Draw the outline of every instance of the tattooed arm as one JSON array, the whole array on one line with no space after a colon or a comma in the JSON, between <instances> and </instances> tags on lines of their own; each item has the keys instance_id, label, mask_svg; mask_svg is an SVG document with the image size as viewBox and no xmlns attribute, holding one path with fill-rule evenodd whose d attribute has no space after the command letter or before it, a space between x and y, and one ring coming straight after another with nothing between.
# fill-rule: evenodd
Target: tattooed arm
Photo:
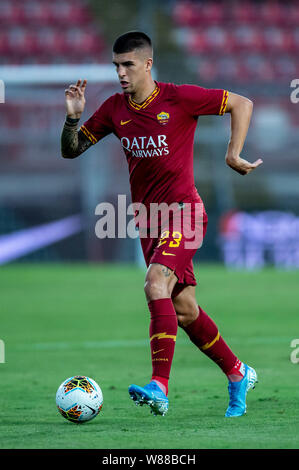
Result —
<instances>
[{"instance_id":1,"label":"tattooed arm","mask_svg":"<svg viewBox=\"0 0 299 470\"><path fill-rule=\"evenodd\" d=\"M66 106L67 115L61 136L61 153L63 158L75 158L77 157L92 145L91 141L84 135L82 131L78 131L77 128L80 117L84 110L85 104L85 98L84 94L86 88L87 80L84 80L81 84L81 80L78 80L76 85L71 85L65 90Z\"/></svg>"},{"instance_id":2,"label":"tattooed arm","mask_svg":"<svg viewBox=\"0 0 299 470\"><path fill-rule=\"evenodd\" d=\"M89 148L92 144L90 140L85 136L83 132L77 129L77 123L70 121L70 118L67 117L62 131L61 138L61 154L63 158L68 158L72 159L77 157ZM79 119L76 119L78 123Z\"/></svg>"}]
</instances>

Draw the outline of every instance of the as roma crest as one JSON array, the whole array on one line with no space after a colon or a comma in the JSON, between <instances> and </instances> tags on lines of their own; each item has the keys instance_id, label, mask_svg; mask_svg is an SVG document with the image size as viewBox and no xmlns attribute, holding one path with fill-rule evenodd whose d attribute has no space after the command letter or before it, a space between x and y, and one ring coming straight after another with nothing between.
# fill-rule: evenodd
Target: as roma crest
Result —
<instances>
[{"instance_id":1,"label":"as roma crest","mask_svg":"<svg viewBox=\"0 0 299 470\"><path fill-rule=\"evenodd\" d=\"M157 119L160 124L164 125L168 123L169 119L170 118L169 113L165 112L162 111L161 113L157 114Z\"/></svg>"}]
</instances>

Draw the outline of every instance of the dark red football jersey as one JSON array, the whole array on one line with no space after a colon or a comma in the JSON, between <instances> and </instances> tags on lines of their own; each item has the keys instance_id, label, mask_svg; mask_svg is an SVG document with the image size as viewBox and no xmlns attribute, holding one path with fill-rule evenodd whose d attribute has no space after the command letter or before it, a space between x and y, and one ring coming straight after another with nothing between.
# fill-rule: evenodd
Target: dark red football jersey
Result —
<instances>
[{"instance_id":1,"label":"dark red football jersey","mask_svg":"<svg viewBox=\"0 0 299 470\"><path fill-rule=\"evenodd\" d=\"M221 89L208 89L193 85L178 85L156 82L156 88L143 104L134 103L129 94L117 93L107 99L80 128L93 144L112 132L119 138L128 162L132 198L132 202L141 202L147 207L152 203L163 203L201 201L194 184L193 163L193 151L194 137L198 116L203 115L224 115L228 96L228 91Z\"/></svg>"}]
</instances>

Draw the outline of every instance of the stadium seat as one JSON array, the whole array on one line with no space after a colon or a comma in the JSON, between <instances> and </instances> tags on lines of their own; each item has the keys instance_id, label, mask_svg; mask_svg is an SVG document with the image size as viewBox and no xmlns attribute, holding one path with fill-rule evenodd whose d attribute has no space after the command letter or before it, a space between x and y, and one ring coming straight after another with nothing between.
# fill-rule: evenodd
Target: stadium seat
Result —
<instances>
[{"instance_id":1,"label":"stadium seat","mask_svg":"<svg viewBox=\"0 0 299 470\"><path fill-rule=\"evenodd\" d=\"M9 36L5 29L0 32L0 56L2 56L9 55L11 51L10 41L9 40Z\"/></svg>"},{"instance_id":2,"label":"stadium seat","mask_svg":"<svg viewBox=\"0 0 299 470\"><path fill-rule=\"evenodd\" d=\"M252 80L257 81L284 80L288 73L283 71L283 63L286 70L292 72L298 68L299 58L298 54L299 42L299 1L288 3L281 0L277 1L256 2L245 0L245 2L217 2L213 1L201 2L181 1L175 3L173 11L173 17L176 28L176 37L179 44L184 47L189 54L200 56L198 71L199 75L213 76L217 79L224 74L237 81ZM223 72L223 60L223 55L227 56L234 55L234 61L227 57L224 62L234 65L230 71ZM211 57L206 59L207 54L212 55L215 62L219 62L222 66L211 66L210 61ZM206 72L202 64L205 64Z\"/></svg>"},{"instance_id":3,"label":"stadium seat","mask_svg":"<svg viewBox=\"0 0 299 470\"><path fill-rule=\"evenodd\" d=\"M203 21L205 25L216 25L223 24L225 17L225 9L224 5L220 2L209 2L205 3L202 3L199 7L199 8L202 12L202 21Z\"/></svg>"},{"instance_id":4,"label":"stadium seat","mask_svg":"<svg viewBox=\"0 0 299 470\"><path fill-rule=\"evenodd\" d=\"M204 59L200 59L197 70L198 72L199 79L208 82L216 79L218 75L218 71L217 64L213 60L206 58Z\"/></svg>"},{"instance_id":5,"label":"stadium seat","mask_svg":"<svg viewBox=\"0 0 299 470\"><path fill-rule=\"evenodd\" d=\"M236 52L243 53L247 53L251 51L260 51L264 48L264 44L263 37L258 28L248 24L244 25L237 26L237 27L233 29L232 33L234 40L234 47Z\"/></svg>"},{"instance_id":6,"label":"stadium seat","mask_svg":"<svg viewBox=\"0 0 299 470\"><path fill-rule=\"evenodd\" d=\"M230 11L231 21L237 25L241 25L246 24L254 25L258 18L258 9L257 5L256 5L251 2L246 1L244 2L235 2Z\"/></svg>"},{"instance_id":7,"label":"stadium seat","mask_svg":"<svg viewBox=\"0 0 299 470\"><path fill-rule=\"evenodd\" d=\"M299 3L297 2L293 4L291 2L289 5L285 6L286 13L285 17L286 15L289 24L291 24L298 29L299 21Z\"/></svg>"},{"instance_id":8,"label":"stadium seat","mask_svg":"<svg viewBox=\"0 0 299 470\"><path fill-rule=\"evenodd\" d=\"M177 2L174 7L173 12L173 19L176 24L180 26L193 26L200 25L203 21L203 19L199 12L197 7L195 3L191 1L184 1L182 2Z\"/></svg>"},{"instance_id":9,"label":"stadium seat","mask_svg":"<svg viewBox=\"0 0 299 470\"><path fill-rule=\"evenodd\" d=\"M204 34L203 31L198 31L200 32L195 32L190 34L186 45L187 45L188 52L191 54L197 54L204 53L207 51L208 45Z\"/></svg>"},{"instance_id":10,"label":"stadium seat","mask_svg":"<svg viewBox=\"0 0 299 470\"><path fill-rule=\"evenodd\" d=\"M289 34L280 28L275 26L270 26L272 27L265 28L263 32L263 39L266 51L281 52L287 52L289 48Z\"/></svg>"},{"instance_id":11,"label":"stadium seat","mask_svg":"<svg viewBox=\"0 0 299 470\"><path fill-rule=\"evenodd\" d=\"M218 51L218 53L226 53L229 48L229 36L227 32L223 27L215 25L207 28L204 32L204 38L206 45L207 51Z\"/></svg>"},{"instance_id":12,"label":"stadium seat","mask_svg":"<svg viewBox=\"0 0 299 470\"><path fill-rule=\"evenodd\" d=\"M30 25L46 25L50 23L49 2L41 2L34 0L30 0L21 4L23 19L23 24Z\"/></svg>"},{"instance_id":13,"label":"stadium seat","mask_svg":"<svg viewBox=\"0 0 299 470\"><path fill-rule=\"evenodd\" d=\"M72 11L72 6L70 2L68 1L63 1L59 4L58 5L55 1L52 3L50 3L49 8L49 12L50 24L58 26L65 25L67 20L69 23L71 27L73 23L78 23L74 19Z\"/></svg>"},{"instance_id":14,"label":"stadium seat","mask_svg":"<svg viewBox=\"0 0 299 470\"><path fill-rule=\"evenodd\" d=\"M103 49L103 40L98 32L94 27L91 15L86 4L76 0L25 0L0 0L0 52L0 64L76 63L88 61L100 62ZM73 53L74 44L76 44L76 59ZM68 58L71 52L73 57Z\"/></svg>"},{"instance_id":15,"label":"stadium seat","mask_svg":"<svg viewBox=\"0 0 299 470\"><path fill-rule=\"evenodd\" d=\"M286 21L286 10L283 4L279 2L267 1L269 2L262 2L259 6L259 19L263 25L269 26L270 25L283 26Z\"/></svg>"},{"instance_id":16,"label":"stadium seat","mask_svg":"<svg viewBox=\"0 0 299 470\"><path fill-rule=\"evenodd\" d=\"M12 1L6 0L1 0L0 5L0 24L4 26L6 26L22 24L23 19L22 16L22 10L17 3Z\"/></svg>"},{"instance_id":17,"label":"stadium seat","mask_svg":"<svg viewBox=\"0 0 299 470\"><path fill-rule=\"evenodd\" d=\"M276 58L274 62L274 66L275 76L279 79L286 80L290 81L290 77L296 77L297 69L295 61L291 58L287 56L283 56Z\"/></svg>"}]
</instances>

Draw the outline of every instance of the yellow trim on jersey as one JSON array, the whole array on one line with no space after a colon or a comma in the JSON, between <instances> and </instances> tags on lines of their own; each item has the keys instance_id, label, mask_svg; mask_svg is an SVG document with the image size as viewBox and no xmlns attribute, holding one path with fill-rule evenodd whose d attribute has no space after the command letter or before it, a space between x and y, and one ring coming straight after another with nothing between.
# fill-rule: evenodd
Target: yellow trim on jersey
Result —
<instances>
[{"instance_id":1,"label":"yellow trim on jersey","mask_svg":"<svg viewBox=\"0 0 299 470\"><path fill-rule=\"evenodd\" d=\"M223 97L219 113L219 115L223 115L225 112L227 104L228 96L228 91L224 90L223 91Z\"/></svg>"},{"instance_id":2,"label":"yellow trim on jersey","mask_svg":"<svg viewBox=\"0 0 299 470\"><path fill-rule=\"evenodd\" d=\"M218 332L216 337L209 343L207 343L200 347L201 350L203 351L213 346L216 341L219 340L220 336L219 332Z\"/></svg>"},{"instance_id":3,"label":"yellow trim on jersey","mask_svg":"<svg viewBox=\"0 0 299 470\"><path fill-rule=\"evenodd\" d=\"M146 108L156 97L159 94L160 90L160 89L157 85L156 87L150 96L141 104L139 104L135 102L131 99L131 96L129 99L129 103L134 109L139 110Z\"/></svg>"},{"instance_id":4,"label":"yellow trim on jersey","mask_svg":"<svg viewBox=\"0 0 299 470\"><path fill-rule=\"evenodd\" d=\"M93 134L89 132L87 128L83 125L82 125L79 130L81 130L85 135L92 143L93 144L97 143L97 139L93 136Z\"/></svg>"}]
</instances>

